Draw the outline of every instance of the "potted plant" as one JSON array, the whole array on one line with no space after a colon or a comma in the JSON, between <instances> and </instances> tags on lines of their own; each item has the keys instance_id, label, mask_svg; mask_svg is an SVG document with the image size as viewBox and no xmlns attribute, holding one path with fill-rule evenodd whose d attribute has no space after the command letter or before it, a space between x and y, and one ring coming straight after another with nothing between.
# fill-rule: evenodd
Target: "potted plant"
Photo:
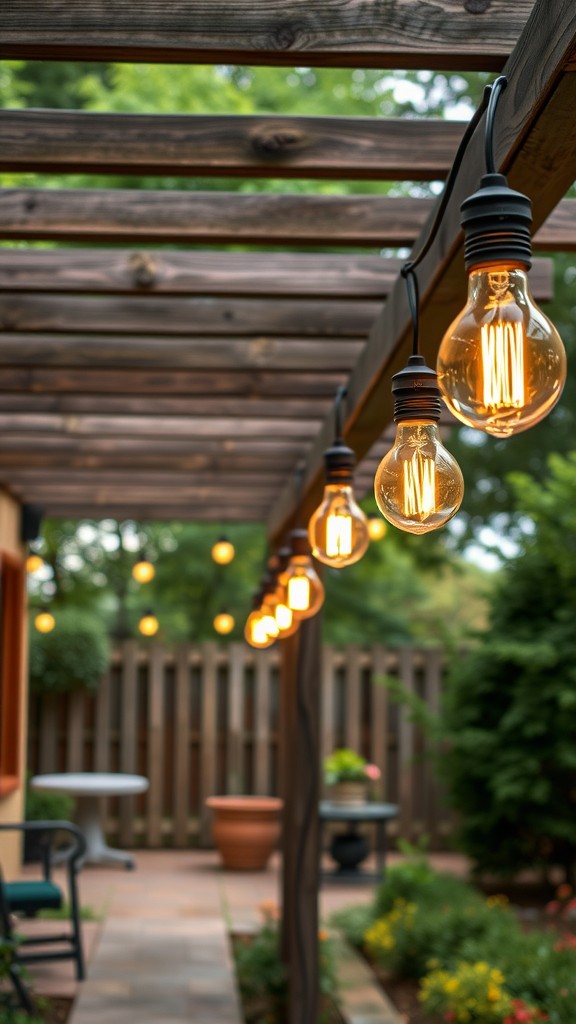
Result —
<instances>
[{"instance_id":1,"label":"potted plant","mask_svg":"<svg viewBox=\"0 0 576 1024\"><path fill-rule=\"evenodd\" d=\"M376 765L368 763L366 759L349 748L339 748L326 757L324 763L324 772L326 784L330 787L330 798L332 802L352 806L357 806L366 802L369 782L380 779L380 770Z\"/></svg>"}]
</instances>

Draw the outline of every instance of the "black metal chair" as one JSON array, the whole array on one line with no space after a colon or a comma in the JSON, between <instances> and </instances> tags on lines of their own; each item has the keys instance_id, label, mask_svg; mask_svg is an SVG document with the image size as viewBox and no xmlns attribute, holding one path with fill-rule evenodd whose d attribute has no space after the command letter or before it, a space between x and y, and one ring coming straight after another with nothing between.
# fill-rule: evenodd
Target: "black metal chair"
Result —
<instances>
[{"instance_id":1,"label":"black metal chair","mask_svg":"<svg viewBox=\"0 0 576 1024\"><path fill-rule=\"evenodd\" d=\"M42 878L11 882L4 881L0 867L0 925L3 939L12 946L12 968L9 975L22 1005L28 1007L29 997L22 982L19 969L21 965L46 960L74 959L76 966L76 977L81 981L85 976L85 969L80 922L77 883L77 873L86 848L85 836L76 825L66 821L43 821L0 824L0 831L19 831L23 833L38 833L41 848ZM64 891L52 881L52 843L57 832L71 833L72 842L60 856L66 868L67 878L67 899L70 915L70 928L63 932L27 936L21 933L20 920L14 928L12 916L16 914L29 918L35 917L41 909L60 909L64 904ZM44 946L50 946L45 950L34 948Z\"/></svg>"}]
</instances>

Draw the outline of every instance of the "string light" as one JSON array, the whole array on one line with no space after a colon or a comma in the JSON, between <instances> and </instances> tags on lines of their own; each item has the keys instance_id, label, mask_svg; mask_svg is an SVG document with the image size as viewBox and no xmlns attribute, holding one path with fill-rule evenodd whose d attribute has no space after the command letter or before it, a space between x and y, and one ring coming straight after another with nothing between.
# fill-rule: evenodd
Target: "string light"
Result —
<instances>
[{"instance_id":1,"label":"string light","mask_svg":"<svg viewBox=\"0 0 576 1024\"><path fill-rule=\"evenodd\" d=\"M213 626L216 632L222 635L227 635L234 629L235 621L233 617L229 612L222 610L215 617L213 621Z\"/></svg>"},{"instance_id":2,"label":"string light","mask_svg":"<svg viewBox=\"0 0 576 1024\"><path fill-rule=\"evenodd\" d=\"M54 629L56 624L54 615L46 609L42 609L35 617L34 622L35 627L40 633L45 634L49 633Z\"/></svg>"},{"instance_id":3,"label":"string light","mask_svg":"<svg viewBox=\"0 0 576 1024\"><path fill-rule=\"evenodd\" d=\"M152 610L147 610L138 623L138 628L141 634L148 637L152 637L158 632L159 626L159 622Z\"/></svg>"},{"instance_id":4,"label":"string light","mask_svg":"<svg viewBox=\"0 0 576 1024\"><path fill-rule=\"evenodd\" d=\"M150 582L155 576L155 568L154 566L144 552L143 552L135 564L132 569L132 575L135 580L140 583L143 584Z\"/></svg>"},{"instance_id":5,"label":"string light","mask_svg":"<svg viewBox=\"0 0 576 1024\"><path fill-rule=\"evenodd\" d=\"M226 565L232 561L235 555L235 550L233 545L226 537L222 536L218 540L213 546L211 550L211 554L213 559L217 564Z\"/></svg>"},{"instance_id":6,"label":"string light","mask_svg":"<svg viewBox=\"0 0 576 1024\"><path fill-rule=\"evenodd\" d=\"M296 619L304 619L315 615L320 609L324 600L324 587L314 568L310 554L310 549L307 531L300 529L295 529L290 534L290 542L291 554L286 570L282 575L282 581L286 591L286 603Z\"/></svg>"}]
</instances>

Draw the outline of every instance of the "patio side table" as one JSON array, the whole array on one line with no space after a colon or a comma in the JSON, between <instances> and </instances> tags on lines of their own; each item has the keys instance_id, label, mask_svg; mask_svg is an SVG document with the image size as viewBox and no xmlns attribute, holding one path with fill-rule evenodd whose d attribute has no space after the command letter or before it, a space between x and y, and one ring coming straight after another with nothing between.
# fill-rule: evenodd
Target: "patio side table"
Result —
<instances>
[{"instance_id":1,"label":"patio side table","mask_svg":"<svg viewBox=\"0 0 576 1024\"><path fill-rule=\"evenodd\" d=\"M319 808L320 828L320 849L324 848L322 842L325 823L331 821L347 823L349 834L355 834L357 824L364 822L374 822L376 826L376 844L375 848L377 868L374 872L362 871L357 868L346 870L339 869L329 872L323 872L321 876L323 880L340 881L356 883L371 882L382 878L385 867L386 843L386 827L388 821L398 816L398 805L372 802L349 806L321 800Z\"/></svg>"},{"instance_id":2,"label":"patio side table","mask_svg":"<svg viewBox=\"0 0 576 1024\"><path fill-rule=\"evenodd\" d=\"M139 775L115 773L82 772L84 773L59 773L34 776L29 782L33 789L64 793L76 797L76 819L85 836L87 848L81 864L122 863L128 869L134 869L135 865L133 857L127 852L109 847L106 842L102 828L99 810L99 798L105 796L121 796L145 792L149 785L148 779Z\"/></svg>"}]
</instances>

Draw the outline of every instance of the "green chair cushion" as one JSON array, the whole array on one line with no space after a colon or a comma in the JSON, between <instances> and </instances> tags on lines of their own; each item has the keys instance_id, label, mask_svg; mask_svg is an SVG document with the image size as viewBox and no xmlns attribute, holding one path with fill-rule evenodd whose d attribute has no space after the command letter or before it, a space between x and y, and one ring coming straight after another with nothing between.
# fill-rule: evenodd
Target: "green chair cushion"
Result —
<instances>
[{"instance_id":1,"label":"green chair cushion","mask_svg":"<svg viewBox=\"0 0 576 1024\"><path fill-rule=\"evenodd\" d=\"M59 909L63 903L61 890L53 883L49 881L39 880L37 881L24 881L5 883L4 890L7 902L11 911L22 911L26 913L34 912L41 909Z\"/></svg>"}]
</instances>

